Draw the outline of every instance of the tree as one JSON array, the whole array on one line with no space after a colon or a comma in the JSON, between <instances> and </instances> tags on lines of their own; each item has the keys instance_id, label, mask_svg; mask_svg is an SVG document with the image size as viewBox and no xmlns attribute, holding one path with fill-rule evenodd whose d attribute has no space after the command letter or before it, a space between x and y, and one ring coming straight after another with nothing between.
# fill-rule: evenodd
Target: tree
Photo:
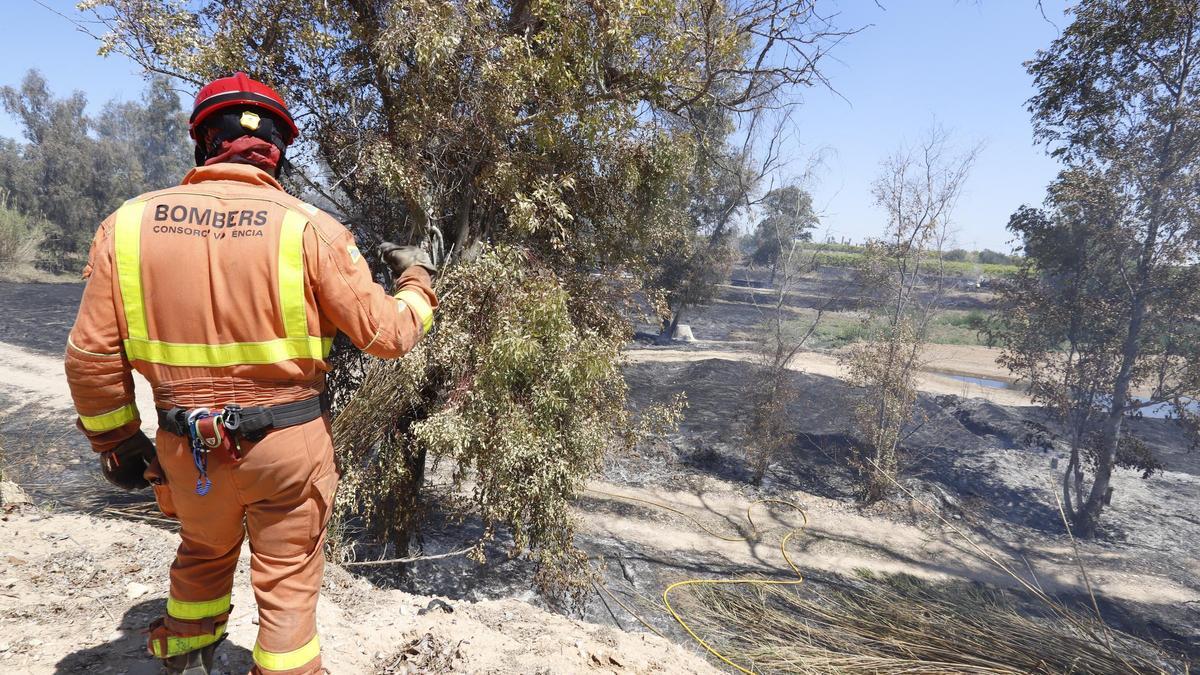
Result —
<instances>
[{"instance_id":1,"label":"tree","mask_svg":"<svg viewBox=\"0 0 1200 675\"><path fill-rule=\"evenodd\" d=\"M164 77L149 82L144 103L110 101L95 118L86 114L87 99L79 91L66 98L56 98L39 72L30 70L19 87L0 88L0 101L21 125L26 143L0 139L0 187L11 196L11 206L29 217L50 221L48 249L42 252L41 265L60 272L77 263L78 268L100 221L130 196L179 182L192 160L186 137L187 118Z\"/></svg>"},{"instance_id":2,"label":"tree","mask_svg":"<svg viewBox=\"0 0 1200 675\"><path fill-rule=\"evenodd\" d=\"M651 257L688 230L679 194L702 149L679 123L713 110L736 115L769 105L787 105L788 87L822 82L817 64L841 36L810 0L671 1L633 4L599 0L500 3L322 0L175 3L167 0L92 0L83 4L111 29L102 49L124 53L148 68L196 83L240 68L282 90L300 118L303 133L294 180L320 196L353 225L364 247L385 239L429 243L447 270L437 288L444 298L435 332L412 357L393 364L367 364L359 392L347 397L334 425L349 489L340 493L345 513L364 513L371 530L406 551L419 518L427 455L448 460L461 512L480 519L486 541L502 526L513 535L512 555L531 551L548 581L577 563L567 504L607 443L585 443L586 458L558 451L581 438L614 439L623 419L623 387L609 387L610 396L591 396L598 379L607 382L628 329L619 305L637 289L617 273L626 271L634 282L651 277ZM538 380L536 367L551 353L562 375ZM533 313L527 321L498 321L516 309Z\"/></svg>"},{"instance_id":3,"label":"tree","mask_svg":"<svg viewBox=\"0 0 1200 675\"><path fill-rule=\"evenodd\" d=\"M768 193L764 201L779 227L759 226L756 232L757 249L770 248L778 252L773 263L771 302L758 307L765 318L766 331L761 335L758 346L758 360L763 369L762 375L753 379L748 388L747 433L746 455L751 469L751 483L760 486L771 463L793 446L795 436L787 408L798 396L793 383L792 362L815 332L826 311L844 298L844 292L835 292L817 308L811 320L797 322L787 299L804 281L818 271L818 251L806 252L799 244L812 238L807 228L797 227L798 223L811 222L814 227L817 219L811 210L811 199L806 191L793 184ZM763 241L763 237L774 237L777 241L772 245ZM808 214L805 218L797 217L797 211ZM777 275L780 283L774 286ZM772 220L771 214L763 222Z\"/></svg>"},{"instance_id":4,"label":"tree","mask_svg":"<svg viewBox=\"0 0 1200 675\"><path fill-rule=\"evenodd\" d=\"M790 255L794 242L811 241L812 231L817 227L819 220L813 210L811 195L796 185L788 185L769 191L762 200L763 218L757 225L755 233L756 246L751 258L755 264L772 265L770 283L774 285L780 259L786 254Z\"/></svg>"},{"instance_id":5,"label":"tree","mask_svg":"<svg viewBox=\"0 0 1200 675\"><path fill-rule=\"evenodd\" d=\"M726 139L735 129L728 111L703 109L695 112L688 123L697 148L694 169L672 193L678 196L681 211L686 214L685 229L679 240L657 251L651 258L652 275L648 286L665 292L666 307L659 342L670 342L685 310L711 301L720 283L726 280L734 261L735 227L738 218L759 205L761 185L783 168L782 148L783 134L790 120L786 111L777 117L769 135L762 128L772 120L766 111L755 111L742 131L743 141L740 146L731 146Z\"/></svg>"},{"instance_id":6,"label":"tree","mask_svg":"<svg viewBox=\"0 0 1200 675\"><path fill-rule=\"evenodd\" d=\"M946 240L953 209L977 152L953 155L945 133L934 128L918 148L898 152L886 160L873 189L876 202L889 215L884 238L867 242L857 274L858 282L873 293L874 301L866 321L869 339L854 346L842 359L849 369L849 381L861 391L854 413L862 456L863 500L875 502L888 494L899 468L899 451L907 430L912 427L917 394L916 381L930 324L940 305L944 272L941 251Z\"/></svg>"},{"instance_id":7,"label":"tree","mask_svg":"<svg viewBox=\"0 0 1200 675\"><path fill-rule=\"evenodd\" d=\"M1134 466L1150 472L1154 461L1123 430L1124 421L1147 403L1182 401L1200 392L1195 320L1200 314L1196 261L1200 251L1200 200L1196 199L1200 160L1200 0L1152 0L1130 3L1107 0L1086 0L1075 7L1073 21L1052 45L1027 64L1038 93L1029 101L1036 134L1066 165L1047 197L1048 213L1023 208L1013 216L1009 227L1023 239L1026 258L1020 277L1003 295L1011 312L1000 329L1010 344L1002 362L1031 382L1035 398L1061 412L1071 432L1072 458L1063 477L1063 497L1078 534L1095 536L1103 509L1111 498L1110 481L1115 466ZM1092 476L1090 489L1083 479L1089 469Z\"/></svg>"},{"instance_id":8,"label":"tree","mask_svg":"<svg viewBox=\"0 0 1200 675\"><path fill-rule=\"evenodd\" d=\"M84 250L100 221L129 195L101 194L107 178L97 173L109 166L96 152L97 146L89 134L90 122L85 115L86 99L80 91L61 99L55 98L40 73L30 70L18 88L7 86L0 89L0 97L6 110L18 119L27 143L13 148L19 155L9 160L18 166L12 184L4 186L11 192L14 207L24 213L40 215L54 225L57 231L51 234L51 244L58 254Z\"/></svg>"}]
</instances>

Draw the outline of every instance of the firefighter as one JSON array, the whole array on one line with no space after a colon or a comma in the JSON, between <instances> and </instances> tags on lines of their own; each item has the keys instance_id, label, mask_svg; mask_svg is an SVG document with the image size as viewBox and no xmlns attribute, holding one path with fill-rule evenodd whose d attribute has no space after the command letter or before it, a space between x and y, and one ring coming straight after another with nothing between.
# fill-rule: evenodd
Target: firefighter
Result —
<instances>
[{"instance_id":1,"label":"firefighter","mask_svg":"<svg viewBox=\"0 0 1200 675\"><path fill-rule=\"evenodd\" d=\"M190 123L197 165L178 186L130 199L98 227L84 274L88 281L66 350L65 367L81 429L99 456L103 476L125 490L151 486L162 513L179 521L181 541L171 572L166 615L150 625L148 649L171 673L209 673L217 644L225 637L234 573L244 537L249 536L251 579L260 618L252 673L310 673L322 671L315 612L323 571L323 545L337 482L329 418L321 403L331 344L338 330L370 355L392 359L407 353L430 328L437 301L431 287L432 262L420 248L384 244L379 253L394 275L394 296L377 285L352 235L332 217L285 192L277 178L287 149L299 132L282 98L272 88L239 73L210 83L199 91ZM141 430L141 413L135 405L132 368L152 385L159 430L153 443Z\"/></svg>"}]
</instances>

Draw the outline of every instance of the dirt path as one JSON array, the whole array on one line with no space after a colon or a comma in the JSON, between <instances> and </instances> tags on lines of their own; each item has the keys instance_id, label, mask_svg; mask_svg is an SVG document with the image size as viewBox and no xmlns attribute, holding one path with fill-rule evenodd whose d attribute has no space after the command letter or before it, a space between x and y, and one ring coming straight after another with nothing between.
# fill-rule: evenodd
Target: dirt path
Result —
<instances>
[{"instance_id":1,"label":"dirt path","mask_svg":"<svg viewBox=\"0 0 1200 675\"><path fill-rule=\"evenodd\" d=\"M63 371L63 360L20 347L0 342L0 378L10 399L9 407L0 407L0 417L13 413L17 407L34 406L45 411L63 411L72 416L72 402ZM143 417L143 430L152 436L157 429L157 418L153 415L154 407L151 385L136 371L134 377L137 402Z\"/></svg>"},{"instance_id":2,"label":"dirt path","mask_svg":"<svg viewBox=\"0 0 1200 675\"><path fill-rule=\"evenodd\" d=\"M935 395L950 394L966 397L980 397L1001 405L1024 406L1032 404L1028 396L1019 390L991 387L955 379L950 375L957 375L1011 383L1011 375L994 362L1000 351L989 347L950 345L931 345L926 354L927 365L918 378L918 390ZM660 347L633 349L625 354L630 363L691 361L707 358L718 358L739 361L751 361L756 358L752 351L725 348L720 342L703 342L691 347ZM836 355L822 352L800 352L790 366L791 370L845 379L848 371L838 361Z\"/></svg>"},{"instance_id":3,"label":"dirt path","mask_svg":"<svg viewBox=\"0 0 1200 675\"><path fill-rule=\"evenodd\" d=\"M908 574L932 580L967 579L1015 588L1020 583L985 558L984 553L995 557L1030 583L1052 593L1075 593L1086 587L1070 543L1041 539L998 546L970 535L983 552L971 545L965 538L944 527L918 527L860 513L839 501L799 493L794 498L808 519L789 507L777 504L757 504L713 480L704 491L669 491L608 484L597 481L590 484L589 495L606 502L639 506L636 512L623 514L620 509L590 509L579 513L587 530L665 552L685 555L714 554L734 564L783 575L789 568L780 551L781 538L789 531L800 530L788 544L788 557L803 570L820 570L849 575L858 569ZM1083 563L1095 592L1111 598L1158 605L1200 602L1200 589L1182 585L1148 570L1127 570L1110 548L1080 543ZM1192 561L1188 566L1193 575L1200 575L1200 562ZM646 503L658 503L685 513L687 517ZM928 512L915 502L909 508L923 516ZM753 529L747 525L747 507L752 507ZM730 542L714 536L712 532L734 539Z\"/></svg>"}]
</instances>

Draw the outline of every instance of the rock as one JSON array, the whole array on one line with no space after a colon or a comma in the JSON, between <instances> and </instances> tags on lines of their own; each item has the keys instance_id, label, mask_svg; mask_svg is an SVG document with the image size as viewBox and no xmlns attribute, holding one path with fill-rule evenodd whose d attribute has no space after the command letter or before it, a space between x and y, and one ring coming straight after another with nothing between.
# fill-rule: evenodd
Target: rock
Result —
<instances>
[{"instance_id":1,"label":"rock","mask_svg":"<svg viewBox=\"0 0 1200 675\"><path fill-rule=\"evenodd\" d=\"M435 598L428 603L424 608L418 611L418 615L424 615L432 611L439 610L447 613L451 613L454 611L452 606L440 599Z\"/></svg>"},{"instance_id":2,"label":"rock","mask_svg":"<svg viewBox=\"0 0 1200 675\"><path fill-rule=\"evenodd\" d=\"M0 506L5 510L11 510L20 506L32 504L32 501L16 483L9 481L0 481Z\"/></svg>"},{"instance_id":3,"label":"rock","mask_svg":"<svg viewBox=\"0 0 1200 675\"><path fill-rule=\"evenodd\" d=\"M146 585L136 582L130 582L126 588L126 597L131 600L139 598L147 594L151 589Z\"/></svg>"},{"instance_id":4,"label":"rock","mask_svg":"<svg viewBox=\"0 0 1200 675\"><path fill-rule=\"evenodd\" d=\"M695 342L696 340L690 325L678 324L674 332L673 338L687 342Z\"/></svg>"}]
</instances>

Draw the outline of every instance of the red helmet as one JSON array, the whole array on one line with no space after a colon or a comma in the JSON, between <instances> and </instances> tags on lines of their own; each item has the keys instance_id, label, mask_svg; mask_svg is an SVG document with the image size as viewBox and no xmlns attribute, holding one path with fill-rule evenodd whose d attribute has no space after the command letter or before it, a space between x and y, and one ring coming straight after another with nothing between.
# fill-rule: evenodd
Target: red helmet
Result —
<instances>
[{"instance_id":1,"label":"red helmet","mask_svg":"<svg viewBox=\"0 0 1200 675\"><path fill-rule=\"evenodd\" d=\"M299 135L299 131L281 96L270 87L249 77L245 73L237 72L233 76L217 79L205 86L198 92L190 121L189 135L196 140L196 131L210 116L219 111L230 107L251 105L262 109L282 119L286 125L284 142L289 145Z\"/></svg>"}]
</instances>

